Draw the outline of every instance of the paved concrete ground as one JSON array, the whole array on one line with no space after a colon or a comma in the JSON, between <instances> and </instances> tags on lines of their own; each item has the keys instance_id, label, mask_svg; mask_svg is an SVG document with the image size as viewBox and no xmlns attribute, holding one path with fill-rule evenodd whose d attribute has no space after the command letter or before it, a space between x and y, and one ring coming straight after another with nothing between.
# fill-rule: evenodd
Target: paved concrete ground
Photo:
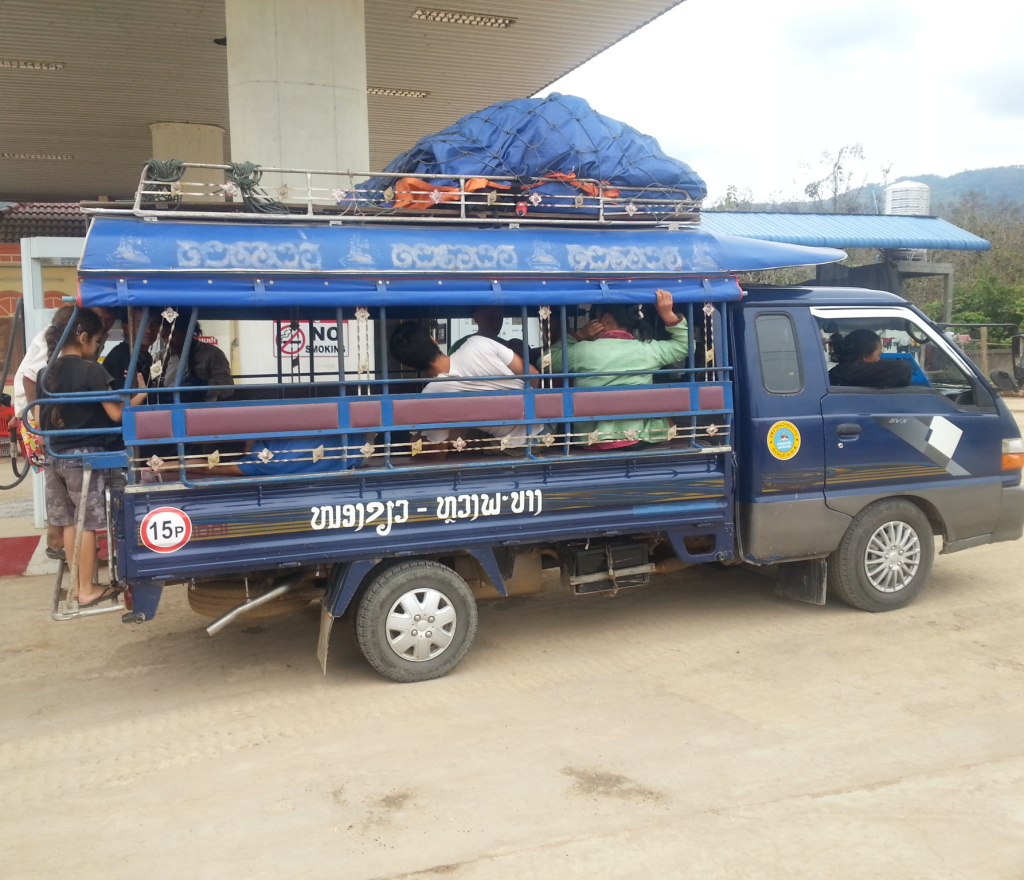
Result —
<instances>
[{"instance_id":1,"label":"paved concrete ground","mask_svg":"<svg viewBox=\"0 0 1024 880\"><path fill-rule=\"evenodd\" d=\"M48 577L0 578L5 620L0 639L0 874L9 880L44 878L427 878L767 878L1021 880L1024 867L1024 541L938 558L929 586L916 604L902 611L873 616L838 604L812 607L776 598L767 579L740 571L683 572L613 599L552 596L496 602L482 607L478 640L462 666L444 680L400 686L381 679L360 658L347 627L336 626L329 674L322 677L315 659L316 613L239 624L210 640L180 591L171 593L154 622L126 627L114 616L60 624L48 620Z\"/></svg>"}]
</instances>

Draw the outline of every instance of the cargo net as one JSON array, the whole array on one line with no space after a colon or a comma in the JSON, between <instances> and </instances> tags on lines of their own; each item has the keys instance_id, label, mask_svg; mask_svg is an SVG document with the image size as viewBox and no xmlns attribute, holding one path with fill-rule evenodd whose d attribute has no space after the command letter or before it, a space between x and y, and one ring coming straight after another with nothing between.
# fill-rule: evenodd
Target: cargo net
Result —
<instances>
[{"instance_id":1,"label":"cargo net","mask_svg":"<svg viewBox=\"0 0 1024 880\"><path fill-rule=\"evenodd\" d=\"M146 163L131 211L140 215L171 210L186 215L221 211L274 220L319 218L369 220L392 217L475 221L493 219L520 222L628 222L699 221L700 204L706 194L705 182L685 163L664 154L655 139L593 110L583 99L555 94L543 99L521 99L496 104L462 118L444 130L420 139L410 150L394 159L383 172L337 172L265 167L246 162L212 165L153 159ZM126 211L106 203L84 207L93 214Z\"/></svg>"},{"instance_id":2,"label":"cargo net","mask_svg":"<svg viewBox=\"0 0 1024 880\"><path fill-rule=\"evenodd\" d=\"M693 215L706 194L705 182L686 164L663 153L655 139L595 111L581 98L556 94L542 99L521 99L499 103L463 117L439 133L427 136L386 166L385 173L405 175L397 180L383 175L367 183L379 205L426 209L466 197L476 204L525 215L534 212L581 213L622 220L651 215Z\"/></svg>"}]
</instances>

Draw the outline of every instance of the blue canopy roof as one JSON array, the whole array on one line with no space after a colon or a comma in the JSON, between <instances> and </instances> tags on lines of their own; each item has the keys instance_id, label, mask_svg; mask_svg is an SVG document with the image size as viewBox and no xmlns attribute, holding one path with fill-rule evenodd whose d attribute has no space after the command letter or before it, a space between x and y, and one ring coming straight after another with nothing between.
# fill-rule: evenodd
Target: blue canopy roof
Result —
<instances>
[{"instance_id":1,"label":"blue canopy roof","mask_svg":"<svg viewBox=\"0 0 1024 880\"><path fill-rule=\"evenodd\" d=\"M761 240L821 247L898 249L989 250L990 242L937 217L891 215L707 212L702 215L702 228L715 234L738 236Z\"/></svg>"},{"instance_id":2,"label":"blue canopy roof","mask_svg":"<svg viewBox=\"0 0 1024 880\"><path fill-rule=\"evenodd\" d=\"M726 298L726 287L739 297L739 288L727 277L740 271L831 262L844 258L844 252L715 235L696 228L609 227L527 228L389 224L385 226L159 221L100 216L91 225L80 266L80 298L84 305L239 305L383 305L397 296L403 303L446 304L468 302L485 290L489 301L515 303L597 302L609 296L640 302L650 298L650 283L635 300L628 292L632 280L650 279L660 286L693 291L684 298L708 299L712 284L718 298Z\"/></svg>"},{"instance_id":3,"label":"blue canopy roof","mask_svg":"<svg viewBox=\"0 0 1024 880\"><path fill-rule=\"evenodd\" d=\"M459 305L474 303L549 305L604 301L647 302L656 286L671 290L678 301L738 299L742 294L732 275L738 271L830 262L844 258L844 252L712 235L697 228L663 228L646 226L570 227L474 227L433 224L344 225L164 220L97 216L91 226L79 268L81 304L109 306L140 305L262 306Z\"/></svg>"}]
</instances>

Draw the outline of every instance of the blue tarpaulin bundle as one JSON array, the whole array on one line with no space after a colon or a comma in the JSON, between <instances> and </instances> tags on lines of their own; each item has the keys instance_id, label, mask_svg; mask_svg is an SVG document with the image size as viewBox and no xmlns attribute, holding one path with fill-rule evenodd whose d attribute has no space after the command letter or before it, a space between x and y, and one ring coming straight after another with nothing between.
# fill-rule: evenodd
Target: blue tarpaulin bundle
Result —
<instances>
[{"instance_id":1,"label":"blue tarpaulin bundle","mask_svg":"<svg viewBox=\"0 0 1024 880\"><path fill-rule=\"evenodd\" d=\"M496 104L465 116L441 131L424 137L383 169L387 172L415 177L434 174L451 175L446 179L429 179L430 186L458 186L460 178L487 178L506 176L522 179L558 175L557 179L523 191L541 196L546 207L557 210L592 210L596 203L593 198L579 199L580 194L597 195L592 191L563 178L569 175L606 182L605 195L615 195L613 187L623 201L666 196L657 190L671 190L668 200L699 202L706 194L705 181L686 164L663 153L655 139L593 110L583 98L554 94L544 98L517 99ZM378 178L368 188L386 189L394 179Z\"/></svg>"}]
</instances>

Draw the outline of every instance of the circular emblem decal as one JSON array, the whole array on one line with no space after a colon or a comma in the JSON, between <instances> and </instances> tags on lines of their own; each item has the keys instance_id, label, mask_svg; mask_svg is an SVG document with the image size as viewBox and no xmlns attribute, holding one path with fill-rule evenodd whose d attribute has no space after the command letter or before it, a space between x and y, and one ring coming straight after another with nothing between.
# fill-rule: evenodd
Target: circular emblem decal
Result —
<instances>
[{"instance_id":1,"label":"circular emblem decal","mask_svg":"<svg viewBox=\"0 0 1024 880\"><path fill-rule=\"evenodd\" d=\"M787 421L779 421L772 425L767 436L767 443L769 450L774 457L781 460L787 460L795 456L799 450L801 441L799 430L795 425Z\"/></svg>"},{"instance_id":2,"label":"circular emblem decal","mask_svg":"<svg viewBox=\"0 0 1024 880\"><path fill-rule=\"evenodd\" d=\"M149 512L142 521L140 532L143 545L154 552L163 553L174 552L184 546L190 539L192 532L191 520L184 511L171 507L161 507Z\"/></svg>"}]
</instances>

